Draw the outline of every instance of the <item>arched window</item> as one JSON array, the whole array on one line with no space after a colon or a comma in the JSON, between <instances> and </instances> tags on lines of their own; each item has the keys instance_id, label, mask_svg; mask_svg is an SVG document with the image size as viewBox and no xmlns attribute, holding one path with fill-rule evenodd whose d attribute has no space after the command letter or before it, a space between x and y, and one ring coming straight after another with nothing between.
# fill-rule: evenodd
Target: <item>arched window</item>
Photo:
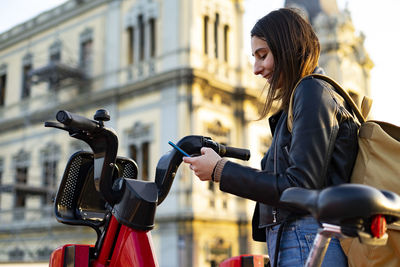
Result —
<instances>
[{"instance_id":1,"label":"arched window","mask_svg":"<svg viewBox=\"0 0 400 267\"><path fill-rule=\"evenodd\" d=\"M21 99L23 99L28 98L31 94L31 84L30 80L29 73L33 68L33 62L32 58L33 58L32 54L29 53L25 55L23 59L22 76L22 82Z\"/></svg>"},{"instance_id":2,"label":"arched window","mask_svg":"<svg viewBox=\"0 0 400 267\"><path fill-rule=\"evenodd\" d=\"M219 15L217 12L215 16L214 27L214 44L215 58L218 58L219 54L218 56L218 37L219 21Z\"/></svg>"},{"instance_id":3,"label":"arched window","mask_svg":"<svg viewBox=\"0 0 400 267\"><path fill-rule=\"evenodd\" d=\"M138 178L145 180L150 180L150 149L151 143L153 139L153 127L147 124L143 124L140 122L136 122L131 129L127 130L127 140L129 157L133 159L137 163L139 170Z\"/></svg>"},{"instance_id":4,"label":"arched window","mask_svg":"<svg viewBox=\"0 0 400 267\"><path fill-rule=\"evenodd\" d=\"M87 27L80 35L80 54L79 63L80 67L86 74L90 73L92 69L93 59L93 30L88 28Z\"/></svg>"},{"instance_id":5,"label":"arched window","mask_svg":"<svg viewBox=\"0 0 400 267\"><path fill-rule=\"evenodd\" d=\"M28 183L28 176L30 164L30 154L24 150L20 150L13 158L13 161L15 185L14 207L15 207L14 219L21 220L25 218L24 210L26 206L26 202L29 191L28 193L26 186Z\"/></svg>"},{"instance_id":6,"label":"arched window","mask_svg":"<svg viewBox=\"0 0 400 267\"><path fill-rule=\"evenodd\" d=\"M208 16L204 16L203 21L203 40L204 50L204 54L208 55L208 30L209 18Z\"/></svg>"},{"instance_id":7,"label":"arched window","mask_svg":"<svg viewBox=\"0 0 400 267\"><path fill-rule=\"evenodd\" d=\"M4 106L5 102L6 91L7 75L7 65L3 64L0 67L0 106Z\"/></svg>"},{"instance_id":8,"label":"arched window","mask_svg":"<svg viewBox=\"0 0 400 267\"><path fill-rule=\"evenodd\" d=\"M229 49L228 42L229 27L230 26L226 25L224 27L224 33L223 37L224 37L223 43L224 45L224 61L227 62L228 62Z\"/></svg>"}]
</instances>

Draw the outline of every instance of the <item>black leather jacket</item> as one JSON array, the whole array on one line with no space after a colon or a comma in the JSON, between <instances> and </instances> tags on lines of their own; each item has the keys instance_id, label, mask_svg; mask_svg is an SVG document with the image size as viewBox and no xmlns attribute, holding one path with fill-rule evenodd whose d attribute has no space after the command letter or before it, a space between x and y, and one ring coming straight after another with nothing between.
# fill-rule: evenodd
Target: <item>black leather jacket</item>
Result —
<instances>
[{"instance_id":1,"label":"black leather jacket","mask_svg":"<svg viewBox=\"0 0 400 267\"><path fill-rule=\"evenodd\" d=\"M315 189L320 189L332 185L348 182L354 163L358 149L357 136L358 125L354 120L351 110L340 95L336 93L331 85L324 81L312 77L302 80L295 92L293 108L293 128L291 134L287 128L287 111L281 111L268 119L273 137L271 146L261 162L262 171L228 161L221 172L220 190L256 201L257 205L253 217L253 239L260 241L265 241L265 227L279 223L295 213L279 203L280 194L288 187L301 187Z\"/></svg>"}]
</instances>

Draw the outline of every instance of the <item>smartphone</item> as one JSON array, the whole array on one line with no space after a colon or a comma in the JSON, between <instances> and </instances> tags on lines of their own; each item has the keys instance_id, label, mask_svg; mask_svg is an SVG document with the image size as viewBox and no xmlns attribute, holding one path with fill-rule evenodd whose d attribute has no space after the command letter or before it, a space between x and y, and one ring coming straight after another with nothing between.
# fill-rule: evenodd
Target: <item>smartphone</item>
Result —
<instances>
[{"instance_id":1,"label":"smartphone","mask_svg":"<svg viewBox=\"0 0 400 267\"><path fill-rule=\"evenodd\" d=\"M188 157L192 157L188 154L175 144L173 142L169 141L168 144L169 144L180 152L185 156Z\"/></svg>"}]
</instances>

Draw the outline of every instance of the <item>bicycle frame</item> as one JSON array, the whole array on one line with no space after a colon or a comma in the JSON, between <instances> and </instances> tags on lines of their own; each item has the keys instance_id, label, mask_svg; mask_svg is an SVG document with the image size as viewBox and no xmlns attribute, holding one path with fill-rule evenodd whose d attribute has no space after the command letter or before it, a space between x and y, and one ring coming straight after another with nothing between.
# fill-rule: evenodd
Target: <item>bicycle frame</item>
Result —
<instances>
[{"instance_id":1,"label":"bicycle frame","mask_svg":"<svg viewBox=\"0 0 400 267\"><path fill-rule=\"evenodd\" d=\"M305 267L316 267L321 266L331 239L333 237L344 237L339 226L330 224L323 224L321 229L318 232L316 236L311 250L308 256Z\"/></svg>"}]
</instances>

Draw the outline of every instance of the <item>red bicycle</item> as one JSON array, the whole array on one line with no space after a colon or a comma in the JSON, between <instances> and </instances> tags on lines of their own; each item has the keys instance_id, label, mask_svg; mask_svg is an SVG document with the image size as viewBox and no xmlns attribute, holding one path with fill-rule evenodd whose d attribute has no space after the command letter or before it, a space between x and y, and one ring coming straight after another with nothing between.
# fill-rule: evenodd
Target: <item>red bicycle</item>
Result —
<instances>
[{"instance_id":1,"label":"red bicycle","mask_svg":"<svg viewBox=\"0 0 400 267\"><path fill-rule=\"evenodd\" d=\"M45 127L52 127L67 131L71 137L85 141L91 148L94 153L84 152L78 152L72 155L68 162L59 187L55 201L55 214L58 221L62 223L74 225L85 225L93 228L97 234L97 242L93 245L80 245L68 244L55 250L52 254L50 260L50 267L67 266L133 266L146 267L157 266L157 261L155 256L151 238L150 231L154 226L154 219L157 205L161 204L169 192L177 170L182 160L182 154L177 150L173 149L161 157L157 165L155 182L136 180L138 168L133 160L117 156L118 139L114 130L104 126L104 121L111 119L106 110L97 110L93 120L65 111L59 111L56 116L57 122L46 122ZM247 160L251 156L248 150L222 146L207 137L199 136L186 136L176 144L191 155L200 154L200 149L204 146L211 147L222 156Z\"/></svg>"},{"instance_id":2,"label":"red bicycle","mask_svg":"<svg viewBox=\"0 0 400 267\"><path fill-rule=\"evenodd\" d=\"M53 251L50 260L50 267L117 266L151 267L158 266L152 243L150 231L154 226L156 207L161 204L169 192L178 168L182 161L182 153L173 149L161 157L156 168L155 182L136 180L138 168L135 162L128 158L117 156L118 139L114 130L104 126L104 122L111 118L106 110L97 110L93 120L62 110L57 113L56 118L58 122L46 122L45 127L52 127L67 131L71 137L84 141L90 146L93 152L77 152L70 157L61 180L55 201L55 214L58 221L65 224L90 226L97 232L97 243L90 245L67 244ZM344 236L357 237L364 243L384 244L387 238L383 222L391 223L400 219L400 197L391 192L378 190L369 186L347 184L320 190L310 190L298 188L286 189L281 198L281 202L310 213L323 224L316 238L308 259L307 266L320 266L325 254L326 249L332 236ZM199 155L202 147L211 147L221 156L247 160L251 157L249 150L224 146L207 137L191 135L183 138L176 144L190 155ZM260 255L243 255L222 261L220 267L269 266L268 258Z\"/></svg>"}]
</instances>

